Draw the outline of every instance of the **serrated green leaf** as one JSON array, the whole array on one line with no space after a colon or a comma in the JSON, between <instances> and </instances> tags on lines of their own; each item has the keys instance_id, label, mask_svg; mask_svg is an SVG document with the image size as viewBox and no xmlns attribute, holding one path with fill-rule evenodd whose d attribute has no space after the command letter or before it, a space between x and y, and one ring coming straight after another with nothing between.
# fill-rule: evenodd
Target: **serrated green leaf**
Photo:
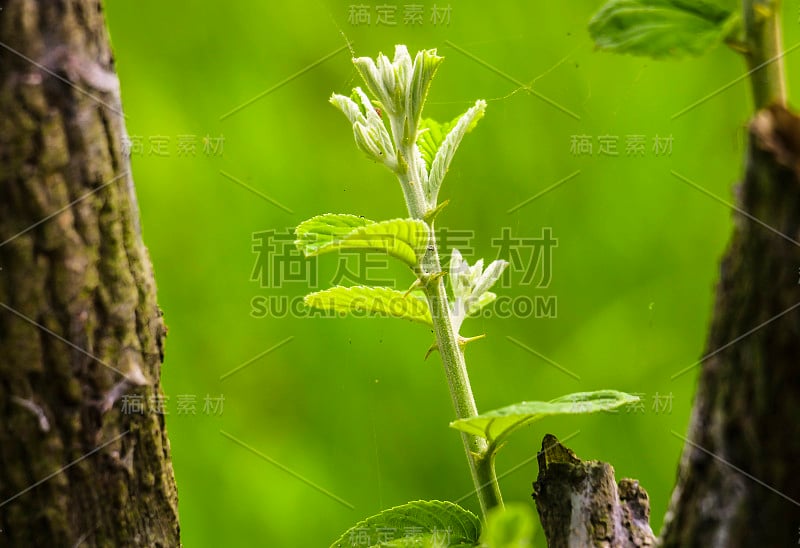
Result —
<instances>
[{"instance_id":1,"label":"serrated green leaf","mask_svg":"<svg viewBox=\"0 0 800 548\"><path fill-rule=\"evenodd\" d=\"M304 298L304 302L307 306L319 309L360 316L394 317L411 320L432 327L432 322L429 307L421 291L413 291L407 294L403 292L384 287L355 286L351 287L336 286L325 290L309 294Z\"/></svg>"},{"instance_id":2,"label":"serrated green leaf","mask_svg":"<svg viewBox=\"0 0 800 548\"><path fill-rule=\"evenodd\" d=\"M450 121L441 123L429 118L422 119L419 124L417 140L418 147L428 169L429 169L438 150L445 138L447 134L458 121L461 117L459 116Z\"/></svg>"},{"instance_id":3,"label":"serrated green leaf","mask_svg":"<svg viewBox=\"0 0 800 548\"><path fill-rule=\"evenodd\" d=\"M449 130L438 148L430 166L426 191L430 204L437 203L438 194L444 178L448 170L453 157L465 134L472 130L480 119L485 115L486 101L478 100L475 105L466 111Z\"/></svg>"},{"instance_id":4,"label":"serrated green leaf","mask_svg":"<svg viewBox=\"0 0 800 548\"><path fill-rule=\"evenodd\" d=\"M537 526L537 522L532 510L529 506L519 503L510 503L503 508L499 507L494 508L489 512L481 538L484 548L521 548L533 546L533 539Z\"/></svg>"},{"instance_id":5,"label":"serrated green leaf","mask_svg":"<svg viewBox=\"0 0 800 548\"><path fill-rule=\"evenodd\" d=\"M442 548L471 547L478 546L480 534L480 522L477 516L454 503L439 501L414 501L384 511L360 522L348 530L332 544L330 548L397 547L415 546Z\"/></svg>"},{"instance_id":6,"label":"serrated green leaf","mask_svg":"<svg viewBox=\"0 0 800 548\"><path fill-rule=\"evenodd\" d=\"M372 221L359 216L344 214L327 214L314 217L302 223L295 229L296 238L295 245L307 256L311 256L342 249L366 249L384 252L401 260L413 268L425 252L429 239L430 229L424 221L416 219L397 219L379 222Z\"/></svg>"},{"instance_id":7,"label":"serrated green leaf","mask_svg":"<svg viewBox=\"0 0 800 548\"><path fill-rule=\"evenodd\" d=\"M618 53L625 53L660 58L702 54L723 41L738 21L738 15L715 3L699 0L609 0L589 22L589 31L598 48Z\"/></svg>"},{"instance_id":8,"label":"serrated green leaf","mask_svg":"<svg viewBox=\"0 0 800 548\"><path fill-rule=\"evenodd\" d=\"M560 397L548 402L539 401L523 402L481 414L475 417L457 420L450 423L451 427L464 432L486 438L491 443L498 445L511 433L521 427L532 423L546 416L570 414L584 414L612 410L638 401L639 397L612 390L600 390L602 391L576 393Z\"/></svg>"}]
</instances>

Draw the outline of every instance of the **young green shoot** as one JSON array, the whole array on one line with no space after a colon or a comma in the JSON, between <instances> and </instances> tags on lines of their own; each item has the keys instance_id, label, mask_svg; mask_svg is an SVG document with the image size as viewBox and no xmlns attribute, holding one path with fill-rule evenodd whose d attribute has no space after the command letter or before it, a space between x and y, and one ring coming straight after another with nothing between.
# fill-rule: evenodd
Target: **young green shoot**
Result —
<instances>
[{"instance_id":1,"label":"young green shoot","mask_svg":"<svg viewBox=\"0 0 800 548\"><path fill-rule=\"evenodd\" d=\"M356 87L350 96L333 94L329 101L342 112L350 123L356 145L368 158L385 166L399 180L409 217L378 222L347 214L324 214L305 221L296 228L296 246L309 257L340 250L359 249L386 254L407 265L414 279L406 291L374 286L335 287L310 294L304 299L307 306L344 313L353 312L407 319L430 327L436 336L433 348L440 354L456 417L450 426L460 431L474 487L484 518L492 516L484 530L483 545L503 547L485 538L497 538L510 519L523 524L526 531L533 528L534 519L518 508L506 517L498 517L503 501L494 466L495 455L510 433L547 415L587 413L613 409L637 401L635 396L613 391L574 394L548 402L524 402L480 415L476 406L465 361L464 346L484 336L466 337L461 334L463 323L496 300L492 288L509 264L502 258L485 265L482 258L470 265L457 249L452 250L447 273L443 270L434 229L435 217L448 202L439 203L441 186L461 141L473 129L486 112L486 101L480 100L455 119L442 123L421 116L430 85L443 60L435 50L420 51L412 58L405 46L397 45L393 60L381 54L375 59L363 57L352 59L367 88ZM388 525L414 527L418 535L404 539L406 545L441 546L478 546L481 541L482 521L453 502L417 501L384 511L356 525L332 545L338 547L355 546L352 531L377 530ZM446 545L432 539L437 528L452 531Z\"/></svg>"}]
</instances>

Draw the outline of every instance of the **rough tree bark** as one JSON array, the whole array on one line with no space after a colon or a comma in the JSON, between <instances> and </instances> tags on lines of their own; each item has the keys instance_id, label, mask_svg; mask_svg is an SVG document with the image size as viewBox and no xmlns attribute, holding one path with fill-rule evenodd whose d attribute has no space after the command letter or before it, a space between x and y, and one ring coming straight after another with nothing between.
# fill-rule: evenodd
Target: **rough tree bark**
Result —
<instances>
[{"instance_id":1,"label":"rough tree bark","mask_svg":"<svg viewBox=\"0 0 800 548\"><path fill-rule=\"evenodd\" d=\"M800 525L800 409L800 174L800 119L781 106L759 112L751 125L749 150L745 178L740 188L734 235L722 264L714 313L688 433L689 442L685 445L678 476L662 536L664 546L732 547L797 545Z\"/></svg>"},{"instance_id":2,"label":"rough tree bark","mask_svg":"<svg viewBox=\"0 0 800 548\"><path fill-rule=\"evenodd\" d=\"M179 531L176 492L163 414L122 412L120 398L133 396L151 404L160 398L160 371L166 330L157 303L151 264L141 238L129 163L122 150L125 129L110 47L100 0L0 0L0 275L0 546L179 546Z\"/></svg>"},{"instance_id":3,"label":"rough tree bark","mask_svg":"<svg viewBox=\"0 0 800 548\"><path fill-rule=\"evenodd\" d=\"M534 486L534 497L542 525L550 548L591 547L639 548L653 546L656 540L649 524L649 499L647 493L635 480L623 479L617 484L613 467L606 463L598 461L582 461L572 451L565 447L552 435L548 434L543 439L541 451L538 455L539 474Z\"/></svg>"}]
</instances>

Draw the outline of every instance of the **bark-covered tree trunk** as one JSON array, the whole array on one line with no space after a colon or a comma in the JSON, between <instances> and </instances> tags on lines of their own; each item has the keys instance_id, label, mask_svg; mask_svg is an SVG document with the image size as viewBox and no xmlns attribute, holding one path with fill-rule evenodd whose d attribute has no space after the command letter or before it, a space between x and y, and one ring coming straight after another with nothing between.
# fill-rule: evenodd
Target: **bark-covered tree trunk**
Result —
<instances>
[{"instance_id":1,"label":"bark-covered tree trunk","mask_svg":"<svg viewBox=\"0 0 800 548\"><path fill-rule=\"evenodd\" d=\"M759 112L751 126L746 176L739 190L735 232L722 264L715 308L686 443L673 496L662 535L665 546L740 547L797 545L800 524L800 306L800 119L780 106Z\"/></svg>"},{"instance_id":2,"label":"bark-covered tree trunk","mask_svg":"<svg viewBox=\"0 0 800 548\"><path fill-rule=\"evenodd\" d=\"M0 0L0 323L0 546L179 546L179 533L176 491L163 415L149 412L160 399L160 376L165 328L157 304L151 264L141 238L129 162L122 149L125 132L117 82L100 0ZM142 402L146 408L142 414L122 410L121 401Z\"/></svg>"}]
</instances>

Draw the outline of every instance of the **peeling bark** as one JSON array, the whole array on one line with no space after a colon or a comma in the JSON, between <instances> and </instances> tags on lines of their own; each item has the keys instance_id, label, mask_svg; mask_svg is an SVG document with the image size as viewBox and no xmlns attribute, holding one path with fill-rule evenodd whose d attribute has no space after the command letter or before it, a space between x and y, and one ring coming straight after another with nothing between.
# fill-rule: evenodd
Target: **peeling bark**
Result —
<instances>
[{"instance_id":1,"label":"peeling bark","mask_svg":"<svg viewBox=\"0 0 800 548\"><path fill-rule=\"evenodd\" d=\"M125 129L113 61L100 0L0 0L0 122L0 546L179 546L177 496L163 414L122 412L120 398L137 396L150 403L161 396L160 373L166 329L158 306L150 261L142 241L129 162L121 150Z\"/></svg>"},{"instance_id":2,"label":"peeling bark","mask_svg":"<svg viewBox=\"0 0 800 548\"><path fill-rule=\"evenodd\" d=\"M543 438L541 451L538 456L539 472L533 494L549 548L586 547L619 548L637 548L655 545L655 538L649 524L649 501L647 493L635 480L623 479L616 483L613 467L601 461L582 461L572 451L560 444L556 437L549 434Z\"/></svg>"},{"instance_id":3,"label":"peeling bark","mask_svg":"<svg viewBox=\"0 0 800 548\"><path fill-rule=\"evenodd\" d=\"M662 536L664 546L733 547L797 545L800 525L800 477L796 469L800 459L800 252L800 118L779 106L759 112L750 127L750 140L745 178L739 191L734 235L722 264L714 312L687 438Z\"/></svg>"}]
</instances>

